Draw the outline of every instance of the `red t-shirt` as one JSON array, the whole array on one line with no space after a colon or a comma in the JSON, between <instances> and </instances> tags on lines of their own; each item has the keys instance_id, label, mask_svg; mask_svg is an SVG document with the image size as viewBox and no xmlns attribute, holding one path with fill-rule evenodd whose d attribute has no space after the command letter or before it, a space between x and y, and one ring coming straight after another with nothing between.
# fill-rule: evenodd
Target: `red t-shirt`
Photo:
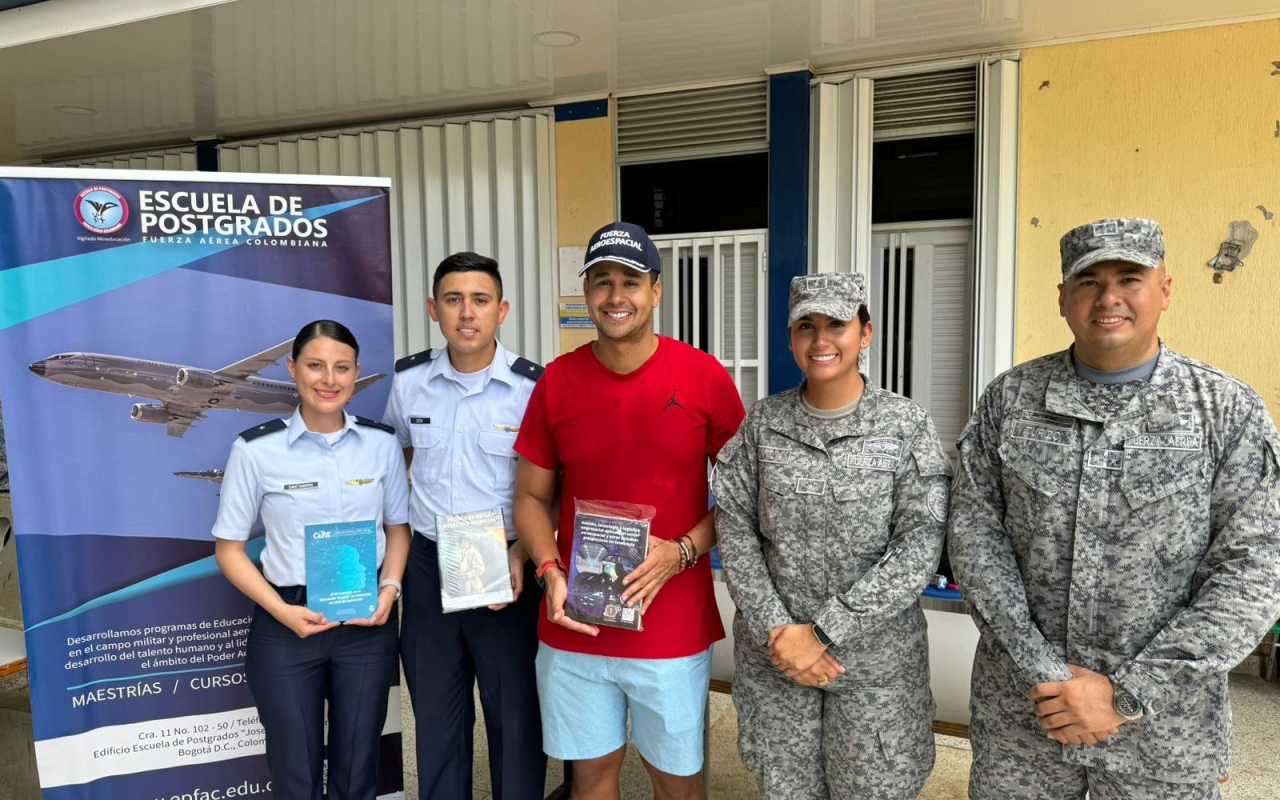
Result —
<instances>
[{"instance_id":1,"label":"red t-shirt","mask_svg":"<svg viewBox=\"0 0 1280 800\"><path fill-rule=\"evenodd\" d=\"M515 448L518 453L542 468L563 471L559 548L561 560L569 564L576 499L626 502L656 507L650 531L657 538L672 540L688 532L708 513L708 457L714 457L737 430L745 414L738 390L723 366L712 357L681 342L660 336L657 350L641 367L626 375L614 373L597 360L589 343L551 362L529 400ZM644 612L642 632L601 626L598 638L570 631L545 619L545 603L539 623L539 639L556 649L602 656L634 658L675 658L698 654L725 636L713 590L709 560L701 556L695 567L672 576Z\"/></svg>"}]
</instances>

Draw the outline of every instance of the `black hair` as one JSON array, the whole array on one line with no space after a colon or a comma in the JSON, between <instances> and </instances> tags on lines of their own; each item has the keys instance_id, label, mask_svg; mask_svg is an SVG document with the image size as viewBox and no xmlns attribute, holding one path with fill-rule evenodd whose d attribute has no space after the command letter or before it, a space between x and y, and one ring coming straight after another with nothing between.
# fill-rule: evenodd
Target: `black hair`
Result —
<instances>
[{"instance_id":1,"label":"black hair","mask_svg":"<svg viewBox=\"0 0 1280 800\"><path fill-rule=\"evenodd\" d=\"M496 284L498 292L497 300L501 301L503 293L503 286L497 263L494 259L471 252L459 252L444 258L437 267L433 276L432 293L433 298L437 297L442 279L449 274L460 272L477 271L482 272L490 276Z\"/></svg>"},{"instance_id":2,"label":"black hair","mask_svg":"<svg viewBox=\"0 0 1280 800\"><path fill-rule=\"evenodd\" d=\"M359 346L355 337L347 327L340 323L332 320L324 319L310 322L303 326L294 339L292 350L292 358L296 362L306 344L316 338L327 337L346 345L352 348L358 361L359 351Z\"/></svg>"}]
</instances>

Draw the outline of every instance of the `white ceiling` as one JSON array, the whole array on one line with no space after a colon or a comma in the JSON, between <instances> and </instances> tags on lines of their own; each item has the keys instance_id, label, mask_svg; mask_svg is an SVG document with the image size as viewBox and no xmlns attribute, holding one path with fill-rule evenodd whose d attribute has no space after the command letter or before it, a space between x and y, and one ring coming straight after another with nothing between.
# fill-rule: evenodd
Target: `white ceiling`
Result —
<instances>
[{"instance_id":1,"label":"white ceiling","mask_svg":"<svg viewBox=\"0 0 1280 800\"><path fill-rule=\"evenodd\" d=\"M102 5L85 0L51 0L0 13L0 163L28 163L61 156L186 143L197 137L231 138L546 101L762 75L773 67L808 64L823 69L1007 48L1064 39L1280 15L1280 0L518 0L176 0L167 5L149 0L112 0L112 19L85 13ZM557 50L533 43L533 35L544 30L569 30L582 38L577 45ZM76 116L57 110L60 105L91 108L96 114Z\"/></svg>"}]
</instances>

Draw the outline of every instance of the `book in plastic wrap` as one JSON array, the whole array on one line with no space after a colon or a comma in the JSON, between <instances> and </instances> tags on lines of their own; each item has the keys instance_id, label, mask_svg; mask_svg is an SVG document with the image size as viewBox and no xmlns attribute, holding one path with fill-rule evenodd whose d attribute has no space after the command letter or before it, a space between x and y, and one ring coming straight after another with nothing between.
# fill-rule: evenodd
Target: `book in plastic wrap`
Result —
<instances>
[{"instance_id":1,"label":"book in plastic wrap","mask_svg":"<svg viewBox=\"0 0 1280 800\"><path fill-rule=\"evenodd\" d=\"M359 521L310 525L305 526L305 556L307 580L307 608L322 614L328 622L371 618L377 607L378 582L376 520Z\"/></svg>"},{"instance_id":2,"label":"book in plastic wrap","mask_svg":"<svg viewBox=\"0 0 1280 800\"><path fill-rule=\"evenodd\" d=\"M445 613L514 601L507 549L507 538L503 514L500 508L480 511L438 516L436 526L442 608Z\"/></svg>"},{"instance_id":3,"label":"book in plastic wrap","mask_svg":"<svg viewBox=\"0 0 1280 800\"><path fill-rule=\"evenodd\" d=\"M584 623L611 626L634 630L642 630L642 609L639 605L629 609L620 597L626 588L622 580L640 565L647 556L651 522L654 511L651 507L621 503L577 501L568 581L569 587L565 609L569 617Z\"/></svg>"}]
</instances>

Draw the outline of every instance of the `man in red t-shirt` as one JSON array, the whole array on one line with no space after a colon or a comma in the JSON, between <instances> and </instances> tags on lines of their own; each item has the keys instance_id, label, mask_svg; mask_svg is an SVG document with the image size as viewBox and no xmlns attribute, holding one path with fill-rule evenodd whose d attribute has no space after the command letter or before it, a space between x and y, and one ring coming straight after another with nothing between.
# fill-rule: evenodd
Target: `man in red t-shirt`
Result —
<instances>
[{"instance_id":1,"label":"man in red t-shirt","mask_svg":"<svg viewBox=\"0 0 1280 800\"><path fill-rule=\"evenodd\" d=\"M724 636L705 553L716 543L712 515L708 510L707 462L736 431L745 413L736 386L716 359L685 344L653 333L651 317L662 295L660 254L642 228L618 221L595 232L588 247L583 270L585 299L599 339L555 360L533 390L515 447L520 456L513 509L515 526L546 589L537 667L546 754L572 762L575 799L617 797L630 710L632 736L660 800L702 798L703 718L710 671L710 645ZM643 609L643 631L585 624L565 614L576 501L607 501L654 506L648 556L624 578L623 603ZM559 493L559 521L551 517Z\"/></svg>"}]
</instances>

